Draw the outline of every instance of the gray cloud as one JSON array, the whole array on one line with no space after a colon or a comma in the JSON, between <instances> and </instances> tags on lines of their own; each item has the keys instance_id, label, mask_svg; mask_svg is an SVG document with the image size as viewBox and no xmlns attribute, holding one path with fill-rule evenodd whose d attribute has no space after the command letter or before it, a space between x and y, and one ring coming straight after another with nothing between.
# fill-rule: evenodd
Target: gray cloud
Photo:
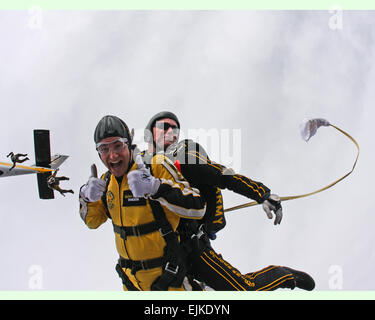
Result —
<instances>
[{"instance_id":1,"label":"gray cloud","mask_svg":"<svg viewBox=\"0 0 375 320\"><path fill-rule=\"evenodd\" d=\"M77 195L79 188L88 178L90 164L94 162L104 171L93 145L93 131L98 120L105 114L116 114L140 132L152 115L162 109L168 109L178 114L184 129L241 129L241 173L263 182L281 196L309 192L331 182L349 170L354 159L355 150L347 139L330 128L324 128L307 144L300 139L297 127L305 116L325 117L357 138L362 150L357 169L352 175L335 187L312 197L284 203L284 220L278 228L268 221L260 206L228 213L228 225L212 245L231 263L245 273L273 264L282 264L306 270L316 279L318 290L330 290L331 266L339 265L343 271L343 288L347 290L373 290L375 283L366 277L374 265L371 224L375 221L369 205L374 155L372 151L374 60L374 29L370 27L374 17L372 12L344 12L342 30L331 30L328 25L331 14L327 11L83 11L43 11L42 29L32 29L28 24L31 15L26 11L0 12L1 56L0 93L2 98L3 124L1 128L3 161L10 150L33 154L32 129L47 128L51 130L52 151L71 155L60 171L72 179L65 183L75 190L75 195L48 201L38 200L35 177L29 176L1 179L0 190L2 197L0 221L3 229L0 235L2 258L0 282L1 290L30 290L30 265L42 266L44 290L121 290L121 284L113 268L117 257L110 222L96 230L88 230L79 219ZM245 203L247 199L225 191L225 207Z\"/></svg>"}]
</instances>

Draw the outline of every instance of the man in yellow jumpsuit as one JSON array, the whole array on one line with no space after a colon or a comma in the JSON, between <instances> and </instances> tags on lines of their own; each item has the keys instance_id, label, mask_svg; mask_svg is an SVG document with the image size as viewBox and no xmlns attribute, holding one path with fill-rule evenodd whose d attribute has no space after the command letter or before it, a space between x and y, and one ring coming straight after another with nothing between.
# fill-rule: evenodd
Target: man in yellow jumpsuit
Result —
<instances>
[{"instance_id":1,"label":"man in yellow jumpsuit","mask_svg":"<svg viewBox=\"0 0 375 320\"><path fill-rule=\"evenodd\" d=\"M92 173L87 183L80 188L80 211L81 217L89 228L96 229L110 218L114 228L116 248L120 256L116 269L123 280L124 290L185 290L185 278L186 268L184 262L183 250L179 247L179 238L175 231L181 218L192 219L201 219L205 211L205 203L198 190L191 187L174 166L164 155L156 155L152 160L150 167L146 168L142 161L140 156L135 156L135 150L132 145L132 137L126 124L117 117L108 115L102 118L95 129L94 138L100 158L109 171L98 179L95 165L92 166Z\"/></svg>"}]
</instances>

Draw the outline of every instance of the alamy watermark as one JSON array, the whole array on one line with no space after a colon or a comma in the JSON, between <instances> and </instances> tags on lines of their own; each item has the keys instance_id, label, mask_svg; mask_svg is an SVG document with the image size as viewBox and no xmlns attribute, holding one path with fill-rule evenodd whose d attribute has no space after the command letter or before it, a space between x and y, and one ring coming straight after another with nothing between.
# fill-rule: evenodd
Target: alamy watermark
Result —
<instances>
[{"instance_id":1,"label":"alamy watermark","mask_svg":"<svg viewBox=\"0 0 375 320\"><path fill-rule=\"evenodd\" d=\"M28 269L29 278L28 281L28 288L32 290L42 290L43 288L43 268L39 265L30 265Z\"/></svg>"},{"instance_id":2,"label":"alamy watermark","mask_svg":"<svg viewBox=\"0 0 375 320\"><path fill-rule=\"evenodd\" d=\"M328 25L331 30L342 30L343 28L343 10L337 5L334 6L333 5L329 11L330 16L328 21Z\"/></svg>"},{"instance_id":3,"label":"alamy watermark","mask_svg":"<svg viewBox=\"0 0 375 320\"><path fill-rule=\"evenodd\" d=\"M338 265L331 265L329 268L328 272L330 275L328 282L328 286L330 290L342 290L343 288L343 270L342 266Z\"/></svg>"},{"instance_id":4,"label":"alamy watermark","mask_svg":"<svg viewBox=\"0 0 375 320\"><path fill-rule=\"evenodd\" d=\"M32 29L41 30L43 27L43 12L40 6L32 6L28 11L28 17L27 24L30 29Z\"/></svg>"},{"instance_id":5,"label":"alamy watermark","mask_svg":"<svg viewBox=\"0 0 375 320\"><path fill-rule=\"evenodd\" d=\"M179 160L180 164L202 164L206 163L206 158L202 155L206 154L212 162L218 163L232 169L236 172L241 172L241 166L242 134L242 129L216 129L218 128L205 129L199 128L201 129L189 129L186 131L179 131L178 141L186 140L186 146L180 144L178 150L175 145L166 150L172 150L174 146L176 151L174 156ZM144 143L144 129L135 129L134 133L133 143L137 145L142 149L147 149L148 145ZM156 146L156 152L164 151L157 145ZM185 150L189 150L189 157L185 157Z\"/></svg>"}]
</instances>

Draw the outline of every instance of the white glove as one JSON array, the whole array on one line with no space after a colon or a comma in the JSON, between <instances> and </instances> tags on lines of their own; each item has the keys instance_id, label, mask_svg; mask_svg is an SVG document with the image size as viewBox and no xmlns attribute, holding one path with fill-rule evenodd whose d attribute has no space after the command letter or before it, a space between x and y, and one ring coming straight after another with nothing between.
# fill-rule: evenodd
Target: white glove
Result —
<instances>
[{"instance_id":1,"label":"white glove","mask_svg":"<svg viewBox=\"0 0 375 320\"><path fill-rule=\"evenodd\" d=\"M272 210L274 212L275 216L274 225L280 224L282 219L283 213L282 215L282 210L280 198L279 196L275 194L271 194L268 198L268 199L263 202L262 205L263 208L266 213L268 218L271 219L273 218Z\"/></svg>"},{"instance_id":2,"label":"white glove","mask_svg":"<svg viewBox=\"0 0 375 320\"><path fill-rule=\"evenodd\" d=\"M128 176L128 183L131 191L134 197L148 197L156 194L161 184L160 180L151 175L150 170L146 168L143 162L141 155L136 155L135 161L137 165L137 169L132 171L128 173L127 178Z\"/></svg>"},{"instance_id":3,"label":"white glove","mask_svg":"<svg viewBox=\"0 0 375 320\"><path fill-rule=\"evenodd\" d=\"M81 187L80 194L83 199L87 202L94 202L99 201L105 191L106 187L106 183L104 180L97 178L97 169L95 164L94 163L91 167L91 174L88 181L85 185Z\"/></svg>"}]
</instances>

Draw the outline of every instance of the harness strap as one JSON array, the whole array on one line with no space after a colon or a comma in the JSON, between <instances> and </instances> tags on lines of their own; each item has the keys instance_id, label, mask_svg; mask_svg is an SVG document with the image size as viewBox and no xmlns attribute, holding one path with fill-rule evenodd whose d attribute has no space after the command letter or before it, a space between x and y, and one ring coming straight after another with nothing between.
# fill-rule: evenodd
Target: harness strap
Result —
<instances>
[{"instance_id":1,"label":"harness strap","mask_svg":"<svg viewBox=\"0 0 375 320\"><path fill-rule=\"evenodd\" d=\"M110 180L111 172L109 171L107 171L104 176L104 179L103 179L106 183L105 192L103 194L101 199L103 203L105 208L105 212L107 216L107 217L111 219L111 217L108 209L107 198L106 198L108 187Z\"/></svg>"},{"instance_id":2,"label":"harness strap","mask_svg":"<svg viewBox=\"0 0 375 320\"><path fill-rule=\"evenodd\" d=\"M118 274L121 279L123 284L127 289L129 291L141 291L134 286L134 285L130 280L123 270L120 264L121 263L117 263L115 268Z\"/></svg>"},{"instance_id":3,"label":"harness strap","mask_svg":"<svg viewBox=\"0 0 375 320\"><path fill-rule=\"evenodd\" d=\"M146 270L155 268L160 267L162 267L164 263L164 258L162 257L157 258L153 259L143 260L131 260L120 257L118 261L118 265L119 264L121 268L130 268L133 275L135 275L136 272L140 270Z\"/></svg>"},{"instance_id":4,"label":"harness strap","mask_svg":"<svg viewBox=\"0 0 375 320\"><path fill-rule=\"evenodd\" d=\"M161 276L155 281L154 282L151 287L151 290L158 291L167 291L170 286L174 286L176 287L181 286L185 275L185 271L181 270L179 265L173 266L169 264L168 262Z\"/></svg>"},{"instance_id":5,"label":"harness strap","mask_svg":"<svg viewBox=\"0 0 375 320\"><path fill-rule=\"evenodd\" d=\"M114 232L119 234L124 241L129 236L140 236L157 231L159 228L158 224L156 221L152 221L152 222L140 225L134 226L128 227L130 226L120 226L116 225L113 223Z\"/></svg>"},{"instance_id":6,"label":"harness strap","mask_svg":"<svg viewBox=\"0 0 375 320\"><path fill-rule=\"evenodd\" d=\"M164 269L162 274L159 278L155 280L151 287L151 290L156 290L163 291L168 290L168 287L172 286L177 287L181 286L186 273L186 269L183 257L182 256L182 248L179 243L177 234L173 230L165 215L165 213L159 202L153 200L149 200L155 220L159 223L159 230L166 243L165 251L163 256L165 264L163 264Z\"/></svg>"},{"instance_id":7,"label":"harness strap","mask_svg":"<svg viewBox=\"0 0 375 320\"><path fill-rule=\"evenodd\" d=\"M177 235L172 228L172 227L167 219L165 215L165 213L159 202L158 202L154 200L149 200L149 203L152 209L152 210L155 220L159 225L159 230L163 238L165 239L167 248L173 250L177 254L179 254L179 243Z\"/></svg>"}]
</instances>

